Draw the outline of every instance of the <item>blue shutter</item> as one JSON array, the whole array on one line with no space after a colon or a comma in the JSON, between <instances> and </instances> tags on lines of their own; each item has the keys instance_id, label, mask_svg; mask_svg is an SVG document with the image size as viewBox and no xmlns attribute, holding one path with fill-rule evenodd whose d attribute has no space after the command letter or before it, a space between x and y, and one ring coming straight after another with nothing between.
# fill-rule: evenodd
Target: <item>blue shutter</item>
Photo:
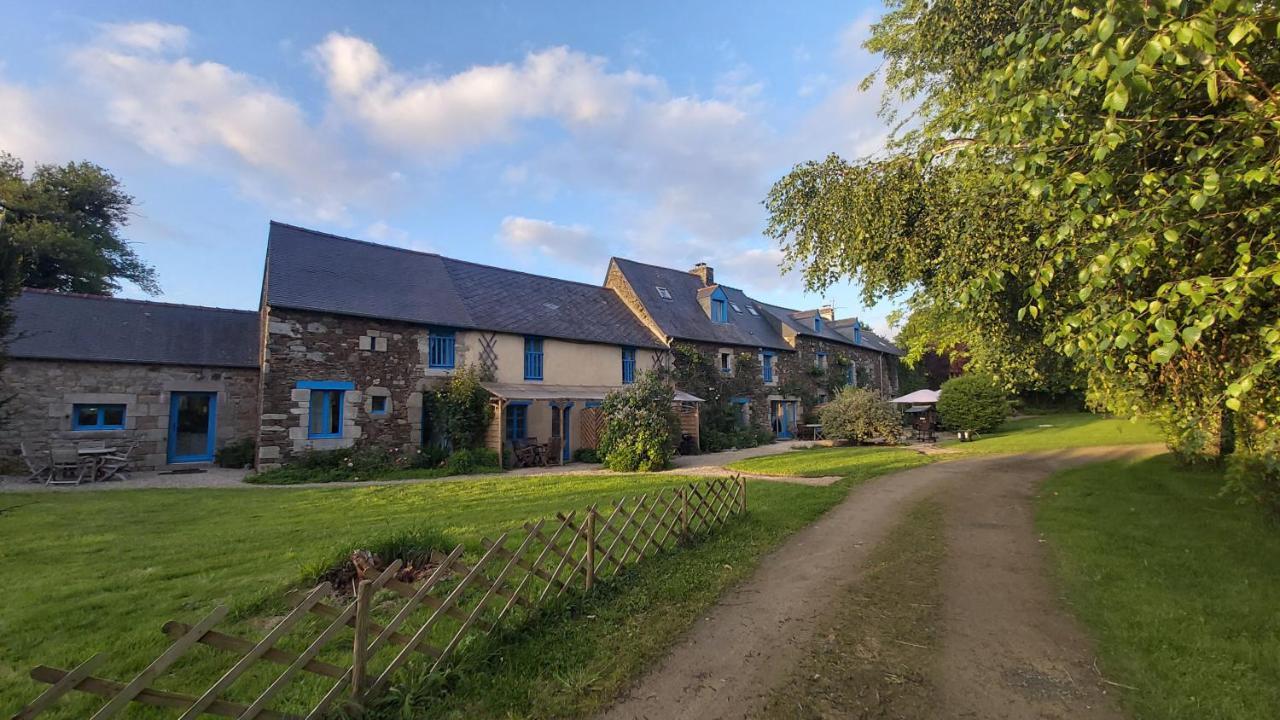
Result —
<instances>
[{"instance_id":1,"label":"blue shutter","mask_svg":"<svg viewBox=\"0 0 1280 720\"><path fill-rule=\"evenodd\" d=\"M437 369L450 369L455 367L455 358L456 336L455 331L431 329L429 333L429 367Z\"/></svg>"},{"instance_id":2,"label":"blue shutter","mask_svg":"<svg viewBox=\"0 0 1280 720\"><path fill-rule=\"evenodd\" d=\"M773 365L774 353L770 352L764 352L762 360L762 378L765 383L769 383L773 382Z\"/></svg>"},{"instance_id":3,"label":"blue shutter","mask_svg":"<svg viewBox=\"0 0 1280 720\"><path fill-rule=\"evenodd\" d=\"M542 338L525 337L525 355L524 376L525 380L543 380L543 342Z\"/></svg>"},{"instance_id":4,"label":"blue shutter","mask_svg":"<svg viewBox=\"0 0 1280 720\"><path fill-rule=\"evenodd\" d=\"M635 381L635 372L636 348L622 348L622 382L629 385Z\"/></svg>"}]
</instances>

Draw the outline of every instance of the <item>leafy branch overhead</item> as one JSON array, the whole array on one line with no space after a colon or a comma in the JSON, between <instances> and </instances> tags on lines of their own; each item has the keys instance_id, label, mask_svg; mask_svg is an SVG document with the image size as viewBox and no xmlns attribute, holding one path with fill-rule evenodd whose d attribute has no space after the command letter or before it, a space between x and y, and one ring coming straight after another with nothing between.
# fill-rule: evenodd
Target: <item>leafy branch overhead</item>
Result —
<instances>
[{"instance_id":1,"label":"leafy branch overhead","mask_svg":"<svg viewBox=\"0 0 1280 720\"><path fill-rule=\"evenodd\" d=\"M770 231L813 289L850 277L862 284L868 300L904 293L980 345L987 335L1001 339L986 368L1005 381L1044 360L1025 348L1042 344L1082 373L1095 404L1120 413L1152 412L1164 420L1175 448L1196 456L1229 450L1231 434L1259 452L1277 441L1261 429L1280 426L1280 243L1276 231L1280 174L1280 14L1270 2L1016 2L1001 0L900 0L875 27L867 48L885 55L886 101L914 107L885 156L850 162L835 156L798 166L769 193Z\"/></svg>"}]
</instances>

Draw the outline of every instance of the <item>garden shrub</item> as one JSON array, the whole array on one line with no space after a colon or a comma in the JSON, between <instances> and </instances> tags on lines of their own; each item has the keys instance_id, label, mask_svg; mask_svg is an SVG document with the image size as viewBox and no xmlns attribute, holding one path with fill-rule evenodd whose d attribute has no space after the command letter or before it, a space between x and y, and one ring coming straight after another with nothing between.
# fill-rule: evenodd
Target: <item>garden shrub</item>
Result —
<instances>
[{"instance_id":1,"label":"garden shrub","mask_svg":"<svg viewBox=\"0 0 1280 720\"><path fill-rule=\"evenodd\" d=\"M942 384L937 408L945 427L962 433L991 431L1000 426L1008 416L1008 404L1005 392L991 377L979 374L968 374L949 380Z\"/></svg>"},{"instance_id":2,"label":"garden shrub","mask_svg":"<svg viewBox=\"0 0 1280 720\"><path fill-rule=\"evenodd\" d=\"M480 370L473 366L463 366L456 370L445 387L435 393L433 407L440 419L445 436L451 448L460 449L476 448L483 445L484 437L490 425L493 412L489 393L482 387Z\"/></svg>"},{"instance_id":3,"label":"garden shrub","mask_svg":"<svg viewBox=\"0 0 1280 720\"><path fill-rule=\"evenodd\" d=\"M848 387L838 393L834 399L823 407L820 416L823 433L829 439L853 442L860 442L875 438L884 438L891 442L896 442L901 432L902 421L900 412L890 403L886 402L874 391L863 388Z\"/></svg>"},{"instance_id":4,"label":"garden shrub","mask_svg":"<svg viewBox=\"0 0 1280 720\"><path fill-rule=\"evenodd\" d=\"M445 462L444 469L450 475L456 475L467 474L479 471L491 471L499 468L499 456L496 451L486 448L462 449L451 454Z\"/></svg>"},{"instance_id":5,"label":"garden shrub","mask_svg":"<svg viewBox=\"0 0 1280 720\"><path fill-rule=\"evenodd\" d=\"M573 452L573 461L578 462L595 464L600 462L599 456L595 448L579 448Z\"/></svg>"},{"instance_id":6,"label":"garden shrub","mask_svg":"<svg viewBox=\"0 0 1280 720\"><path fill-rule=\"evenodd\" d=\"M607 468L617 471L654 471L666 468L674 454L680 437L679 418L672 407L674 388L652 372L646 372L637 382L622 390L610 393L603 402L602 409L605 421L598 450Z\"/></svg>"},{"instance_id":7,"label":"garden shrub","mask_svg":"<svg viewBox=\"0 0 1280 720\"><path fill-rule=\"evenodd\" d=\"M252 438L244 438L229 443L215 452L215 463L221 468L242 468L254 465L256 445Z\"/></svg>"}]
</instances>

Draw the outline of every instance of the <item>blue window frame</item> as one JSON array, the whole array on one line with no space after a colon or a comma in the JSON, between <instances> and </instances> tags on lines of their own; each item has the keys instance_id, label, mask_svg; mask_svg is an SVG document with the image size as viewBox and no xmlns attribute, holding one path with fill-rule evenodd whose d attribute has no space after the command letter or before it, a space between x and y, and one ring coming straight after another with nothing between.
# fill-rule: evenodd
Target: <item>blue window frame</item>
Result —
<instances>
[{"instance_id":1,"label":"blue window frame","mask_svg":"<svg viewBox=\"0 0 1280 720\"><path fill-rule=\"evenodd\" d=\"M815 316L814 319L815 332L822 332L823 324L823 320L821 316Z\"/></svg>"},{"instance_id":2,"label":"blue window frame","mask_svg":"<svg viewBox=\"0 0 1280 720\"><path fill-rule=\"evenodd\" d=\"M776 353L766 351L762 353L762 378L764 383L772 383L774 378L773 373L773 361Z\"/></svg>"},{"instance_id":3,"label":"blue window frame","mask_svg":"<svg viewBox=\"0 0 1280 720\"><path fill-rule=\"evenodd\" d=\"M528 403L513 403L508 404L506 409L505 426L505 434L508 441L523 439L527 437L527 427Z\"/></svg>"},{"instance_id":4,"label":"blue window frame","mask_svg":"<svg viewBox=\"0 0 1280 720\"><path fill-rule=\"evenodd\" d=\"M455 331L431 328L429 332L428 344L429 368L438 369L451 369L455 367L455 357L456 335Z\"/></svg>"},{"instance_id":5,"label":"blue window frame","mask_svg":"<svg viewBox=\"0 0 1280 720\"><path fill-rule=\"evenodd\" d=\"M846 385L855 385L856 377L855 367L851 364L845 367L845 379Z\"/></svg>"},{"instance_id":6,"label":"blue window frame","mask_svg":"<svg viewBox=\"0 0 1280 720\"><path fill-rule=\"evenodd\" d=\"M588 409L599 408L602 406L602 402L597 400L590 400L585 402L584 407Z\"/></svg>"},{"instance_id":7,"label":"blue window frame","mask_svg":"<svg viewBox=\"0 0 1280 720\"><path fill-rule=\"evenodd\" d=\"M74 404L72 415L72 429L76 431L111 430L124 430L125 424L126 405L122 404Z\"/></svg>"},{"instance_id":8,"label":"blue window frame","mask_svg":"<svg viewBox=\"0 0 1280 720\"><path fill-rule=\"evenodd\" d=\"M531 337L525 337L524 380L543 380L543 338Z\"/></svg>"},{"instance_id":9,"label":"blue window frame","mask_svg":"<svg viewBox=\"0 0 1280 720\"><path fill-rule=\"evenodd\" d=\"M382 415L387 413L387 402L388 398L385 396L371 396L370 413L374 415Z\"/></svg>"},{"instance_id":10,"label":"blue window frame","mask_svg":"<svg viewBox=\"0 0 1280 720\"><path fill-rule=\"evenodd\" d=\"M625 347L621 349L622 367L622 382L626 384L634 383L635 379L636 349L629 347Z\"/></svg>"},{"instance_id":11,"label":"blue window frame","mask_svg":"<svg viewBox=\"0 0 1280 720\"><path fill-rule=\"evenodd\" d=\"M347 390L354 390L354 383L347 381L299 381L297 388L311 390L308 423L308 438L336 438L342 436L343 422L344 395Z\"/></svg>"},{"instance_id":12,"label":"blue window frame","mask_svg":"<svg viewBox=\"0 0 1280 720\"><path fill-rule=\"evenodd\" d=\"M820 369L826 369L827 365L827 354L824 352L818 352L815 356L815 366Z\"/></svg>"},{"instance_id":13,"label":"blue window frame","mask_svg":"<svg viewBox=\"0 0 1280 720\"><path fill-rule=\"evenodd\" d=\"M728 323L727 301L719 299L711 299L712 320L717 323Z\"/></svg>"}]
</instances>

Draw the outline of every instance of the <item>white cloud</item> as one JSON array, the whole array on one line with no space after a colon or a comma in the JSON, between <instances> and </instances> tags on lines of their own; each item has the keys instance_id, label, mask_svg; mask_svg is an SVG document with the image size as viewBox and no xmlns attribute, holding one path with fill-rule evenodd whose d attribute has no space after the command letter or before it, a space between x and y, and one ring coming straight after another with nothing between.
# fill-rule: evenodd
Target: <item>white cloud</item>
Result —
<instances>
[{"instance_id":1,"label":"white cloud","mask_svg":"<svg viewBox=\"0 0 1280 720\"><path fill-rule=\"evenodd\" d=\"M604 61L560 46L528 54L520 64L478 65L448 77L412 77L394 71L372 43L357 37L333 33L313 51L333 99L346 114L364 126L380 141L399 150L453 154L470 147L514 137L518 121L549 117L571 126L591 125L622 114L631 94L656 83L651 77L632 72L606 73Z\"/></svg>"},{"instance_id":2,"label":"white cloud","mask_svg":"<svg viewBox=\"0 0 1280 720\"><path fill-rule=\"evenodd\" d=\"M103 117L113 132L152 155L172 164L224 173L234 178L243 192L279 208L329 222L347 217L352 201L379 195L394 181L370 167L357 167L344 152L341 145L326 129L310 121L298 104L258 79L219 63L195 60L177 53L186 45L186 28L152 23L104 26L99 40L72 54L71 63L83 85L78 97Z\"/></svg>"},{"instance_id":3,"label":"white cloud","mask_svg":"<svg viewBox=\"0 0 1280 720\"><path fill-rule=\"evenodd\" d=\"M583 225L562 225L549 221L508 215L501 223L497 239L513 250L533 251L550 258L571 262L585 267L598 269L610 255L610 246Z\"/></svg>"},{"instance_id":4,"label":"white cloud","mask_svg":"<svg viewBox=\"0 0 1280 720\"><path fill-rule=\"evenodd\" d=\"M747 292L756 294L797 292L801 290L801 281L793 274L783 275L779 269L784 256L779 249L771 247L756 247L719 258L714 262L717 278L729 285L744 288Z\"/></svg>"},{"instance_id":5,"label":"white cloud","mask_svg":"<svg viewBox=\"0 0 1280 720\"><path fill-rule=\"evenodd\" d=\"M184 50L189 39L189 30L184 26L155 22L135 22L133 23L107 24L102 27L101 41L105 44L114 45L120 47L153 52Z\"/></svg>"}]
</instances>

